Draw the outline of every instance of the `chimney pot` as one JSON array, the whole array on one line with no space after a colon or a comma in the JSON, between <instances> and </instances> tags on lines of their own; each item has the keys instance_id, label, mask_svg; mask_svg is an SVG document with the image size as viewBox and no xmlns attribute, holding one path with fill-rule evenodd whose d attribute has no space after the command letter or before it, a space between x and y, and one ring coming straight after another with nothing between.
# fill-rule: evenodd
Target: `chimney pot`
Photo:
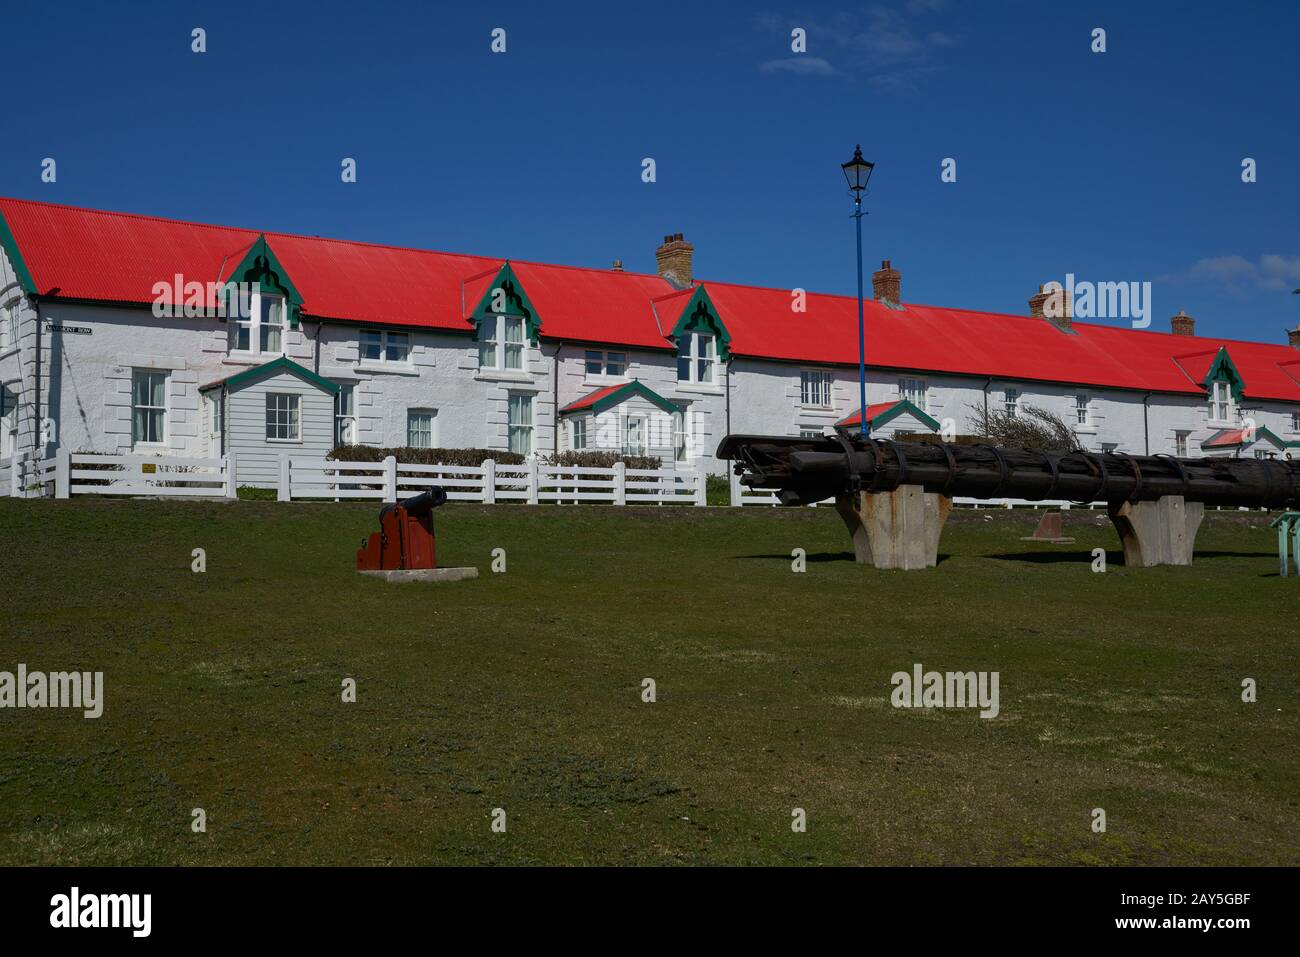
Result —
<instances>
[{"instance_id":1,"label":"chimney pot","mask_svg":"<svg viewBox=\"0 0 1300 957\"><path fill-rule=\"evenodd\" d=\"M612 271L623 271L623 264L621 259L614 259L612 265Z\"/></svg>"},{"instance_id":2,"label":"chimney pot","mask_svg":"<svg viewBox=\"0 0 1300 957\"><path fill-rule=\"evenodd\" d=\"M684 240L682 232L664 236L664 242L656 251L656 258L659 275L678 289L689 287L693 280L693 246Z\"/></svg>"},{"instance_id":3,"label":"chimney pot","mask_svg":"<svg viewBox=\"0 0 1300 957\"><path fill-rule=\"evenodd\" d=\"M1288 342L1291 347L1296 349L1300 349L1300 326L1288 330Z\"/></svg>"},{"instance_id":4,"label":"chimney pot","mask_svg":"<svg viewBox=\"0 0 1300 957\"><path fill-rule=\"evenodd\" d=\"M873 298L878 301L890 302L896 305L901 304L901 273L892 267L890 260L883 260L881 269L872 273L872 282Z\"/></svg>"},{"instance_id":5,"label":"chimney pot","mask_svg":"<svg viewBox=\"0 0 1300 957\"><path fill-rule=\"evenodd\" d=\"M1186 315L1184 310L1180 309L1178 314L1170 318L1171 330L1174 335L1187 336L1194 336L1194 318Z\"/></svg>"}]
</instances>

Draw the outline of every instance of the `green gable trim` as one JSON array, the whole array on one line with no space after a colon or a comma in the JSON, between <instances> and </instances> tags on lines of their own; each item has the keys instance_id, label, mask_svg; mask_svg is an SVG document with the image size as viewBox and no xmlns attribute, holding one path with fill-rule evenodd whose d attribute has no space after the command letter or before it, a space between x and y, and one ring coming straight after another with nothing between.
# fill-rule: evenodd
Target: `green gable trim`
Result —
<instances>
[{"instance_id":1,"label":"green gable trim","mask_svg":"<svg viewBox=\"0 0 1300 957\"><path fill-rule=\"evenodd\" d=\"M270 373L284 371L291 373L333 395L339 393L339 385L284 357L280 357L269 362L243 371L223 380L201 387L199 391L204 392L224 385L229 388L238 387L256 380Z\"/></svg>"},{"instance_id":2,"label":"green gable trim","mask_svg":"<svg viewBox=\"0 0 1300 957\"><path fill-rule=\"evenodd\" d=\"M936 432L940 431L941 426L939 421L930 416L908 400L904 399L899 401L884 413L871 420L869 424L874 427L880 427L902 414L910 414L927 427Z\"/></svg>"},{"instance_id":3,"label":"green gable trim","mask_svg":"<svg viewBox=\"0 0 1300 957\"><path fill-rule=\"evenodd\" d=\"M477 305L467 318L474 327L474 339L478 338L479 325L483 320L503 315L523 318L529 343L537 346L541 319L510 264L507 260L499 270Z\"/></svg>"},{"instance_id":4,"label":"green gable trim","mask_svg":"<svg viewBox=\"0 0 1300 957\"><path fill-rule=\"evenodd\" d=\"M1230 385L1230 390L1234 400L1239 401L1244 393L1245 383L1225 347L1221 347L1210 366L1202 385L1209 391L1214 381L1227 381Z\"/></svg>"},{"instance_id":5,"label":"green gable trim","mask_svg":"<svg viewBox=\"0 0 1300 957\"><path fill-rule=\"evenodd\" d=\"M669 336L673 341L678 341L683 334L691 332L710 334L716 337L719 357L725 361L731 358L730 342L731 337L703 285L696 287Z\"/></svg>"},{"instance_id":6,"label":"green gable trim","mask_svg":"<svg viewBox=\"0 0 1300 957\"><path fill-rule=\"evenodd\" d=\"M288 314L290 328L297 328L301 316L303 300L263 234L261 234L232 272L228 282L235 283L258 283L260 288L270 290L284 296L289 305Z\"/></svg>"},{"instance_id":7,"label":"green gable trim","mask_svg":"<svg viewBox=\"0 0 1300 957\"><path fill-rule=\"evenodd\" d=\"M597 414L616 406L633 397L639 395L669 414L681 412L681 408L669 400L661 396L638 380L634 380L589 406L573 410L566 414L578 414L590 412Z\"/></svg>"},{"instance_id":8,"label":"green gable trim","mask_svg":"<svg viewBox=\"0 0 1300 957\"><path fill-rule=\"evenodd\" d=\"M34 280L27 267L19 249L17 242L2 213L0 213L0 245L5 251L20 284L28 295L34 295L38 291Z\"/></svg>"}]
</instances>

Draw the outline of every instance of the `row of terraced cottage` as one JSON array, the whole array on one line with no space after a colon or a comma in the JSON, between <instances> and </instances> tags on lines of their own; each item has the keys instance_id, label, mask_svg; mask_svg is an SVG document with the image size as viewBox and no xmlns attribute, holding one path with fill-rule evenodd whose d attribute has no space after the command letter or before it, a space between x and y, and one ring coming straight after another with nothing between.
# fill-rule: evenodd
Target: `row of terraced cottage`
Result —
<instances>
[{"instance_id":1,"label":"row of terraced cottage","mask_svg":"<svg viewBox=\"0 0 1300 957\"><path fill-rule=\"evenodd\" d=\"M713 452L727 432L801 435L857 421L857 303L853 298L700 280L693 275L693 246L676 233L657 248L657 275L530 263L236 228L0 198L0 458L68 451L211 457L236 452L238 485L272 486L282 454L321 457L340 444L495 449L542 456L586 448L658 456L665 466L724 472ZM1287 456L1300 446L1300 329L1283 345L1198 337L1181 311L1164 333L1045 317L1040 293L1024 317L904 303L899 272L886 261L873 276L874 297L866 306L868 417L876 435L937 431L945 418L969 433L976 410L1045 407L1069 422L1087 449L1147 453Z\"/></svg>"}]
</instances>

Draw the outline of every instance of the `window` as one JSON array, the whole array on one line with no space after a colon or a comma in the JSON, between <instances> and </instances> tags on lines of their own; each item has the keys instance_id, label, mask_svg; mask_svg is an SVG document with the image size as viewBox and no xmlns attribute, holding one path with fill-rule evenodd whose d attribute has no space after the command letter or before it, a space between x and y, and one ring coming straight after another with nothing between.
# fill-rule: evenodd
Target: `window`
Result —
<instances>
[{"instance_id":1,"label":"window","mask_svg":"<svg viewBox=\"0 0 1300 957\"><path fill-rule=\"evenodd\" d=\"M215 389L207 393L206 397L207 407L209 411L209 433L214 436L218 436L222 433L223 413L223 402L220 389Z\"/></svg>"},{"instance_id":2,"label":"window","mask_svg":"<svg viewBox=\"0 0 1300 957\"><path fill-rule=\"evenodd\" d=\"M712 335L696 333L686 333L681 336L678 345L678 381L696 384L708 385L714 383L714 367L717 361L716 340Z\"/></svg>"},{"instance_id":3,"label":"window","mask_svg":"<svg viewBox=\"0 0 1300 957\"><path fill-rule=\"evenodd\" d=\"M1211 384L1211 389L1209 399L1209 420L1219 422L1228 422L1232 420L1233 410L1233 402L1229 382L1218 380Z\"/></svg>"},{"instance_id":4,"label":"window","mask_svg":"<svg viewBox=\"0 0 1300 957\"><path fill-rule=\"evenodd\" d=\"M1175 431L1175 457L1186 457L1188 454L1188 445L1189 431Z\"/></svg>"},{"instance_id":5,"label":"window","mask_svg":"<svg viewBox=\"0 0 1300 957\"><path fill-rule=\"evenodd\" d=\"M688 459L688 438L685 411L679 411L672 414L674 453L675 461L682 462Z\"/></svg>"},{"instance_id":6,"label":"window","mask_svg":"<svg viewBox=\"0 0 1300 957\"><path fill-rule=\"evenodd\" d=\"M300 395L291 393L267 393L265 398L266 408L266 438L270 441L290 441L295 442L300 440L300 420L299 411Z\"/></svg>"},{"instance_id":7,"label":"window","mask_svg":"<svg viewBox=\"0 0 1300 957\"><path fill-rule=\"evenodd\" d=\"M824 408L829 409L831 405L831 391L832 375L829 371L817 370L805 370L800 372L801 398L801 405L810 408Z\"/></svg>"},{"instance_id":8,"label":"window","mask_svg":"<svg viewBox=\"0 0 1300 957\"><path fill-rule=\"evenodd\" d=\"M927 411L926 401L927 397L927 383L923 380L911 378L899 379L898 393L901 400L910 402L923 412Z\"/></svg>"},{"instance_id":9,"label":"window","mask_svg":"<svg viewBox=\"0 0 1300 957\"><path fill-rule=\"evenodd\" d=\"M335 446L356 444L355 389L355 384L340 384L339 389L335 396L334 403L335 424L334 441Z\"/></svg>"},{"instance_id":10,"label":"window","mask_svg":"<svg viewBox=\"0 0 1300 957\"><path fill-rule=\"evenodd\" d=\"M164 444L166 440L166 420L167 416L166 401L167 376L166 372L136 369L133 373L132 394L133 444Z\"/></svg>"},{"instance_id":11,"label":"window","mask_svg":"<svg viewBox=\"0 0 1300 957\"><path fill-rule=\"evenodd\" d=\"M525 327L523 317L498 316L485 318L479 325L479 362L482 369L513 371L522 371L524 367Z\"/></svg>"},{"instance_id":12,"label":"window","mask_svg":"<svg viewBox=\"0 0 1300 957\"><path fill-rule=\"evenodd\" d=\"M1291 432L1296 433L1300 433L1300 412L1293 412L1291 415Z\"/></svg>"},{"instance_id":13,"label":"window","mask_svg":"<svg viewBox=\"0 0 1300 957\"><path fill-rule=\"evenodd\" d=\"M802 426L799 430L799 438L818 438L822 437L821 429L813 426Z\"/></svg>"},{"instance_id":14,"label":"window","mask_svg":"<svg viewBox=\"0 0 1300 957\"><path fill-rule=\"evenodd\" d=\"M511 393L508 398L508 445L509 451L527 455L533 451L533 396Z\"/></svg>"},{"instance_id":15,"label":"window","mask_svg":"<svg viewBox=\"0 0 1300 957\"><path fill-rule=\"evenodd\" d=\"M410 338L408 333L383 330L362 330L359 337L360 349L359 355L362 363L378 363L407 364L410 356Z\"/></svg>"},{"instance_id":16,"label":"window","mask_svg":"<svg viewBox=\"0 0 1300 957\"><path fill-rule=\"evenodd\" d=\"M588 436L588 420L584 417L573 419L571 425L572 432L571 441L571 446L573 450L584 450L587 448Z\"/></svg>"},{"instance_id":17,"label":"window","mask_svg":"<svg viewBox=\"0 0 1300 957\"><path fill-rule=\"evenodd\" d=\"M1019 409L1020 392L1016 389L1006 389L1004 396L1004 406L1005 412L1008 417L1017 417Z\"/></svg>"},{"instance_id":18,"label":"window","mask_svg":"<svg viewBox=\"0 0 1300 957\"><path fill-rule=\"evenodd\" d=\"M617 352L604 352L596 350L586 350L585 355L585 371L587 376L617 378L624 376L627 365L625 353Z\"/></svg>"},{"instance_id":19,"label":"window","mask_svg":"<svg viewBox=\"0 0 1300 957\"><path fill-rule=\"evenodd\" d=\"M1076 424L1080 426L1088 426L1090 423L1090 398L1086 395L1075 395L1075 410Z\"/></svg>"},{"instance_id":20,"label":"window","mask_svg":"<svg viewBox=\"0 0 1300 957\"><path fill-rule=\"evenodd\" d=\"M435 448L434 437L434 420L436 413L431 410L409 410L407 420L407 446L415 448Z\"/></svg>"},{"instance_id":21,"label":"window","mask_svg":"<svg viewBox=\"0 0 1300 957\"><path fill-rule=\"evenodd\" d=\"M284 317L284 301L281 297L262 294L259 298L260 351L264 353L282 353Z\"/></svg>"},{"instance_id":22,"label":"window","mask_svg":"<svg viewBox=\"0 0 1300 957\"><path fill-rule=\"evenodd\" d=\"M17 382L0 386L0 457L8 457L14 454L17 443L17 411L18 407Z\"/></svg>"},{"instance_id":23,"label":"window","mask_svg":"<svg viewBox=\"0 0 1300 957\"><path fill-rule=\"evenodd\" d=\"M0 352L5 352L17 347L18 343L17 320L17 300L0 306Z\"/></svg>"},{"instance_id":24,"label":"window","mask_svg":"<svg viewBox=\"0 0 1300 957\"><path fill-rule=\"evenodd\" d=\"M630 415L625 419L624 431L623 454L628 455L644 455L646 450L646 420L644 416L636 416Z\"/></svg>"},{"instance_id":25,"label":"window","mask_svg":"<svg viewBox=\"0 0 1300 957\"><path fill-rule=\"evenodd\" d=\"M1265 449L1259 449L1254 451L1254 457L1257 459L1272 459L1276 457L1276 453L1274 451Z\"/></svg>"},{"instance_id":26,"label":"window","mask_svg":"<svg viewBox=\"0 0 1300 957\"><path fill-rule=\"evenodd\" d=\"M285 297L256 290L249 297L232 293L227 308L229 317L229 346L231 351L248 352L254 354L283 354L287 304Z\"/></svg>"}]
</instances>

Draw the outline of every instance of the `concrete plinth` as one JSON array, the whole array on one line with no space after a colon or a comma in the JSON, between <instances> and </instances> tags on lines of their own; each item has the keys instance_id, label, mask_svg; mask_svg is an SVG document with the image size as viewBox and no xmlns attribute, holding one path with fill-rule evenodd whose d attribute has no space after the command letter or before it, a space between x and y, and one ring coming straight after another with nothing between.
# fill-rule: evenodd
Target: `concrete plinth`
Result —
<instances>
[{"instance_id":1,"label":"concrete plinth","mask_svg":"<svg viewBox=\"0 0 1300 957\"><path fill-rule=\"evenodd\" d=\"M1197 502L1185 502L1182 496L1165 496L1155 500L1109 506L1108 513L1121 538L1126 567L1148 567L1158 565L1192 565L1195 539L1204 514L1204 504Z\"/></svg>"},{"instance_id":2,"label":"concrete plinth","mask_svg":"<svg viewBox=\"0 0 1300 957\"><path fill-rule=\"evenodd\" d=\"M478 569L474 567L450 567L446 568L383 570L360 570L360 573L394 583L413 582L447 582L479 578Z\"/></svg>"},{"instance_id":3,"label":"concrete plinth","mask_svg":"<svg viewBox=\"0 0 1300 957\"><path fill-rule=\"evenodd\" d=\"M951 498L935 493L928 493L919 485L904 485L889 493L860 493L837 497L836 507L853 540L856 562L873 565L877 568L913 570L936 566L941 531L951 509Z\"/></svg>"}]
</instances>

